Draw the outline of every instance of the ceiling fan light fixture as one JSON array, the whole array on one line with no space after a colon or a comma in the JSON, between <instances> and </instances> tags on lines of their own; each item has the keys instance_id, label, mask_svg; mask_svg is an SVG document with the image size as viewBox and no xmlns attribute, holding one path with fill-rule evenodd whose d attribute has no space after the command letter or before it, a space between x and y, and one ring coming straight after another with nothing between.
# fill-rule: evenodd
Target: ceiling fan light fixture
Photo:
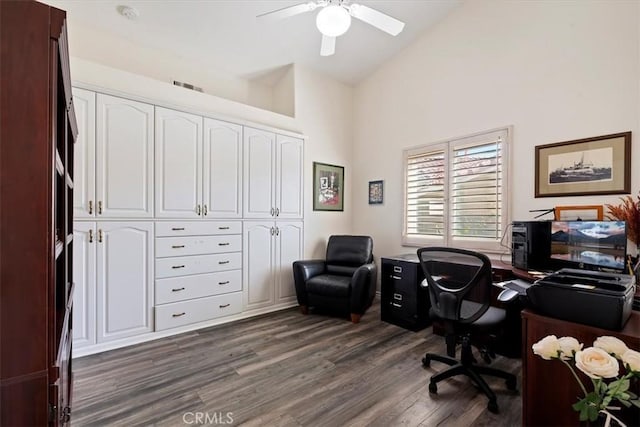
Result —
<instances>
[{"instance_id":1,"label":"ceiling fan light fixture","mask_svg":"<svg viewBox=\"0 0 640 427\"><path fill-rule=\"evenodd\" d=\"M351 17L348 11L343 7L336 5L328 5L319 12L316 18L316 24L319 31L324 35L330 37L337 37L345 33L349 29L351 22Z\"/></svg>"}]
</instances>

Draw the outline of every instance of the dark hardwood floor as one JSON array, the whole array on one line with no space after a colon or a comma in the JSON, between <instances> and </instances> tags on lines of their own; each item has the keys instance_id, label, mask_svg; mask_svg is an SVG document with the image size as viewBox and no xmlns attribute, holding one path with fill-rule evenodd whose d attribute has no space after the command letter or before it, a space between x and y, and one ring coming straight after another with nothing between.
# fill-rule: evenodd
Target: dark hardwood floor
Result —
<instances>
[{"instance_id":1,"label":"dark hardwood floor","mask_svg":"<svg viewBox=\"0 0 640 427\"><path fill-rule=\"evenodd\" d=\"M486 378L497 395L501 414L492 414L486 408L488 399L464 377L453 378L438 384L438 395L428 394L428 378L446 366L434 361L428 369L422 368L421 359L426 351L445 353L444 338L431 334L431 328L415 333L381 321L378 301L356 325L344 319L313 314L303 316L294 308L254 318L192 332L74 360L73 426L96 425L160 425L164 426L199 425L302 426L516 426L521 424L521 397L519 392L509 392L502 380ZM498 357L491 365L518 374L518 390L521 383L521 360Z\"/></svg>"}]
</instances>

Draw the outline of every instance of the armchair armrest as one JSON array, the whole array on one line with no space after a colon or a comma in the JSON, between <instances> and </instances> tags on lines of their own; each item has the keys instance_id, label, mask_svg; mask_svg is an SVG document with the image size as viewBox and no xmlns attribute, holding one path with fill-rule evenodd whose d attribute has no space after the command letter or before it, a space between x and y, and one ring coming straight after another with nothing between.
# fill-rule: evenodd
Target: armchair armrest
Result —
<instances>
[{"instance_id":1,"label":"armchair armrest","mask_svg":"<svg viewBox=\"0 0 640 427\"><path fill-rule=\"evenodd\" d=\"M298 303L302 306L308 306L308 301L305 283L313 277L325 272L326 268L326 264L325 260L302 260L293 262L293 271L294 281Z\"/></svg>"},{"instance_id":2,"label":"armchair armrest","mask_svg":"<svg viewBox=\"0 0 640 427\"><path fill-rule=\"evenodd\" d=\"M356 271L352 277L351 282L351 290L350 305L351 313L359 314L363 314L366 309L371 303L375 294L377 274L377 269L376 265L374 262L362 265Z\"/></svg>"}]
</instances>

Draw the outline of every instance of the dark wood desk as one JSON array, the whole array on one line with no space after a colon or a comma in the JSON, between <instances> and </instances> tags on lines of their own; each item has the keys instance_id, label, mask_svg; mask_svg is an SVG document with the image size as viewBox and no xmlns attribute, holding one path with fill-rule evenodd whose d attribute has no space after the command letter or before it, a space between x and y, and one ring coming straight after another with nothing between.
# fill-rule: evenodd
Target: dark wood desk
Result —
<instances>
[{"instance_id":1,"label":"dark wood desk","mask_svg":"<svg viewBox=\"0 0 640 427\"><path fill-rule=\"evenodd\" d=\"M522 379L523 417L522 422L524 426L564 426L579 425L578 414L571 407L581 395L581 390L567 367L557 360L547 361L532 353L532 345L548 335L565 336L573 336L586 347L590 347L597 337L607 335L614 336L625 342L629 348L640 351L640 312L634 311L622 331L612 331L546 317L529 310L522 310L522 331L523 335L522 348ZM626 425L636 425L640 416L637 410L623 414L628 419L636 421ZM588 386L591 382L586 376L582 376L583 383Z\"/></svg>"}]
</instances>

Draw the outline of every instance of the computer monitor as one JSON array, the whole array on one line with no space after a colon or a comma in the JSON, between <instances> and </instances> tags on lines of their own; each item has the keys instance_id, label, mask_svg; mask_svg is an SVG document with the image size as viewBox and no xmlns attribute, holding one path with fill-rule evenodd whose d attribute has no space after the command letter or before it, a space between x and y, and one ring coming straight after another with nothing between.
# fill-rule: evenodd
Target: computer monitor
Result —
<instances>
[{"instance_id":1,"label":"computer monitor","mask_svg":"<svg viewBox=\"0 0 640 427\"><path fill-rule=\"evenodd\" d=\"M626 260L626 245L627 241L626 226L625 221L553 221L551 225L551 253L550 258L553 263L562 267L576 267L597 270L605 270L624 271Z\"/></svg>"}]
</instances>

